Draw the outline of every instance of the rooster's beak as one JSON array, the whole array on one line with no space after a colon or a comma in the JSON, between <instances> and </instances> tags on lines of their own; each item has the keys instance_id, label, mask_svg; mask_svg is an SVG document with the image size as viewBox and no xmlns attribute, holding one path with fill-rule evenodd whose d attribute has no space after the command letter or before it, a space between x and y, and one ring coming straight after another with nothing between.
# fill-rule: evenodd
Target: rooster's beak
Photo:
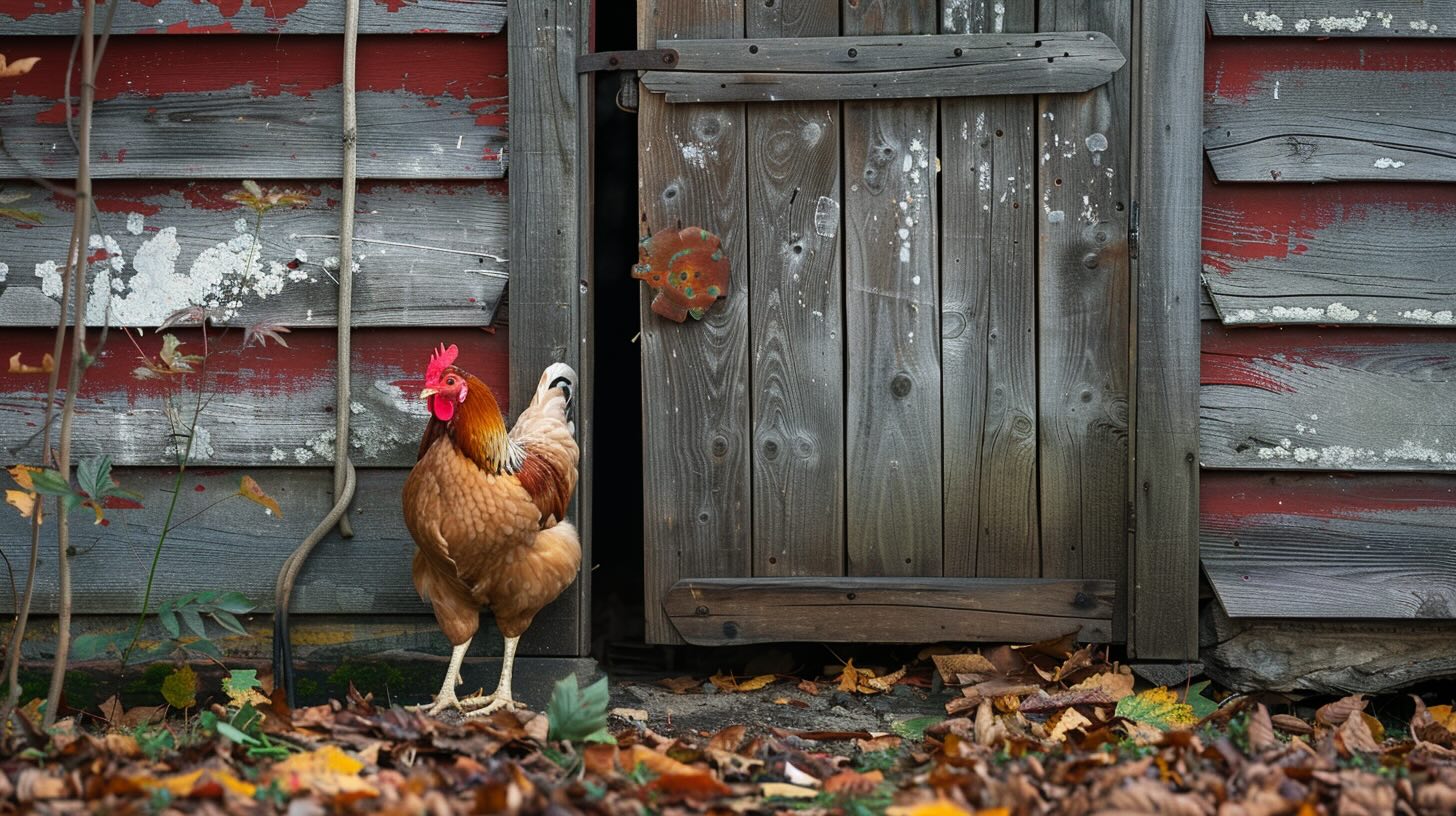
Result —
<instances>
[{"instance_id":1,"label":"rooster's beak","mask_svg":"<svg viewBox=\"0 0 1456 816\"><path fill-rule=\"evenodd\" d=\"M435 389L431 388L423 389L419 395L421 399L425 399L435 395L439 392Z\"/></svg>"}]
</instances>

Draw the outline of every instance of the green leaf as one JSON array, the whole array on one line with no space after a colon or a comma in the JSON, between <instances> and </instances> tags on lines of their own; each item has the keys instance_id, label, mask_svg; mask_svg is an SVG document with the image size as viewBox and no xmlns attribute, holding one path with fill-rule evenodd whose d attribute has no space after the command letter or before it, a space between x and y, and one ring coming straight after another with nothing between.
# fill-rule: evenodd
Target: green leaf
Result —
<instances>
[{"instance_id":1,"label":"green leaf","mask_svg":"<svg viewBox=\"0 0 1456 816\"><path fill-rule=\"evenodd\" d=\"M98 500L106 495L111 486L111 475L112 463L110 457L105 455L100 455L81 460L77 466L77 481L81 489L90 497Z\"/></svg>"},{"instance_id":2,"label":"green leaf","mask_svg":"<svg viewBox=\"0 0 1456 816\"><path fill-rule=\"evenodd\" d=\"M1197 723L1199 719L1190 705L1179 701L1176 694L1165 687L1157 687L1126 697L1119 701L1115 710L1116 715L1166 731L1189 727Z\"/></svg>"},{"instance_id":3,"label":"green leaf","mask_svg":"<svg viewBox=\"0 0 1456 816\"><path fill-rule=\"evenodd\" d=\"M259 740L239 730L230 724L219 721L216 726L217 732L236 743L251 746L256 746L261 745Z\"/></svg>"},{"instance_id":4,"label":"green leaf","mask_svg":"<svg viewBox=\"0 0 1456 816\"><path fill-rule=\"evenodd\" d=\"M181 648L219 660L223 658L221 651L210 640L203 638L196 639L198 640L183 644L179 644Z\"/></svg>"},{"instance_id":5,"label":"green leaf","mask_svg":"<svg viewBox=\"0 0 1456 816\"><path fill-rule=\"evenodd\" d=\"M198 724L205 730L210 730L215 731L219 721L217 716L212 710L204 710L199 713Z\"/></svg>"},{"instance_id":6,"label":"green leaf","mask_svg":"<svg viewBox=\"0 0 1456 816\"><path fill-rule=\"evenodd\" d=\"M606 731L608 698L607 677L602 678L585 689L579 689L575 673L557 682L547 708L548 726L548 739L562 741L615 743L615 739Z\"/></svg>"},{"instance_id":7,"label":"green leaf","mask_svg":"<svg viewBox=\"0 0 1456 816\"><path fill-rule=\"evenodd\" d=\"M1219 704L1213 700L1206 697L1204 693L1211 681L1207 680L1190 685L1182 701L1190 706L1195 716L1202 720L1218 710Z\"/></svg>"},{"instance_id":8,"label":"green leaf","mask_svg":"<svg viewBox=\"0 0 1456 816\"><path fill-rule=\"evenodd\" d=\"M218 609L235 614L244 614L254 611L258 605L239 592L234 591L221 594L215 601L215 605Z\"/></svg>"},{"instance_id":9,"label":"green leaf","mask_svg":"<svg viewBox=\"0 0 1456 816\"><path fill-rule=\"evenodd\" d=\"M74 496L74 490L69 481L64 475L53 469L42 469L31 474L32 485L35 492L46 495L61 496Z\"/></svg>"},{"instance_id":10,"label":"green leaf","mask_svg":"<svg viewBox=\"0 0 1456 816\"><path fill-rule=\"evenodd\" d=\"M214 610L208 614L223 628L228 631L238 635L247 635L247 630L233 614L220 610Z\"/></svg>"},{"instance_id":11,"label":"green leaf","mask_svg":"<svg viewBox=\"0 0 1456 816\"><path fill-rule=\"evenodd\" d=\"M260 682L257 678L257 670L247 670L235 669L230 671L227 677L223 679L222 686L225 693L231 698L235 699L246 698L249 690L262 688Z\"/></svg>"},{"instance_id":12,"label":"green leaf","mask_svg":"<svg viewBox=\"0 0 1456 816\"><path fill-rule=\"evenodd\" d=\"M62 495L59 497L62 504L63 512L68 514L82 505L83 498L73 492Z\"/></svg>"},{"instance_id":13,"label":"green leaf","mask_svg":"<svg viewBox=\"0 0 1456 816\"><path fill-rule=\"evenodd\" d=\"M177 610L182 619L189 631L201 638L205 638L207 634L204 623L200 614L196 607L192 606L183 606Z\"/></svg>"},{"instance_id":14,"label":"green leaf","mask_svg":"<svg viewBox=\"0 0 1456 816\"><path fill-rule=\"evenodd\" d=\"M71 647L71 659L77 661L88 661L102 656L113 648L120 650L129 636L125 633L99 633L81 635L72 640Z\"/></svg>"},{"instance_id":15,"label":"green leaf","mask_svg":"<svg viewBox=\"0 0 1456 816\"><path fill-rule=\"evenodd\" d=\"M891 724L892 732L907 740L918 741L923 740L925 730L929 727L943 721L944 717L932 715L914 718L897 722Z\"/></svg>"},{"instance_id":16,"label":"green leaf","mask_svg":"<svg viewBox=\"0 0 1456 816\"><path fill-rule=\"evenodd\" d=\"M184 665L175 670L164 679L161 689L163 696L167 703L175 708L187 709L196 705L197 678L195 673L189 665Z\"/></svg>"},{"instance_id":17,"label":"green leaf","mask_svg":"<svg viewBox=\"0 0 1456 816\"><path fill-rule=\"evenodd\" d=\"M181 632L178 617L172 608L172 604L168 602L159 607L157 614L159 620L164 628L172 638L180 637Z\"/></svg>"}]
</instances>

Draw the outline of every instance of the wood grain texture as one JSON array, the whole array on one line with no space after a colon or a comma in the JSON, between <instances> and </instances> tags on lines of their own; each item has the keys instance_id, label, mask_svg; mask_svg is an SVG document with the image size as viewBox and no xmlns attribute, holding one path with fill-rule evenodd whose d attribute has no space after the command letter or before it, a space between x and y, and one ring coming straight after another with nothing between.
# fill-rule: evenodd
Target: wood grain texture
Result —
<instances>
[{"instance_id":1,"label":"wood grain texture","mask_svg":"<svg viewBox=\"0 0 1456 816\"><path fill-rule=\"evenodd\" d=\"M212 301L225 305L238 296L231 325L248 325L265 319L294 326L332 326L336 322L339 188L336 183L287 180L266 187L303 194L306 205L271 209L259 222L254 211L226 196L244 191L236 182L137 182L113 180L96 183L95 196L101 214L89 306L91 324L158 325L176 308ZM365 182L359 185L355 226L354 326L489 325L505 290L508 273L507 200L504 182ZM53 326L58 318L58 271L72 220L73 202L27 181L0 185L0 191L17 217L0 218L0 260L9 270L0 289L0 326ZM251 281L243 281L251 260Z\"/></svg>"},{"instance_id":2,"label":"wood grain texture","mask_svg":"<svg viewBox=\"0 0 1456 816\"><path fill-rule=\"evenodd\" d=\"M729 297L713 306L701 321L673 324L650 311L651 291L645 289L641 300L642 396L644 463L644 503L646 639L650 643L681 642L660 607L668 588L682 576L740 576L752 573L751 408L748 311L750 300L746 206L746 131L743 105L668 106L659 95L643 95L638 114L640 219L644 231L697 226L719 236L732 271ZM643 0L638 6L638 43L645 48L662 36L735 37L743 35L744 5L738 0L710 8L696 0Z\"/></svg>"},{"instance_id":3,"label":"wood grain texture","mask_svg":"<svg viewBox=\"0 0 1456 816\"><path fill-rule=\"evenodd\" d=\"M1416 0L1397 0L1381 3L1378 10L1358 10L1347 3L1329 0L1206 0L1206 11L1215 36L1396 37L1430 38L1456 36L1456 10L1445 4Z\"/></svg>"},{"instance_id":4,"label":"wood grain texture","mask_svg":"<svg viewBox=\"0 0 1456 816\"><path fill-rule=\"evenodd\" d=\"M335 333L331 330L298 330L288 335L289 349L272 344L240 351L241 332L233 329L225 336L212 331L213 362L206 389L210 396L200 420L191 463L197 467L236 465L319 466L333 460L335 417ZM351 456L358 466L413 466L427 414L418 394L431 349L441 342L460 345L459 365L483 379L503 403L507 398L507 333L459 329L369 329L356 331L353 340L353 394L351 402ZM74 449L78 458L106 453L119 465L171 465L177 462L165 383L155 379L140 382L132 373L140 363L136 349L125 335L113 329L97 364L90 368L77 404ZM16 461L38 462L40 455L36 434L43 417L44 388L37 389L37 375L0 374L0 442ZM33 364L52 349L50 333L37 330L2 329L3 347ZM186 435L196 403L196 387L188 382L174 401L177 432ZM184 353L200 353L202 345L198 329L175 329ZM163 340L150 331L136 339L141 348L155 357Z\"/></svg>"},{"instance_id":5,"label":"wood grain texture","mask_svg":"<svg viewBox=\"0 0 1456 816\"><path fill-rule=\"evenodd\" d=\"M509 51L510 96L513 112L510 145L517 162L512 169L510 205L511 218L510 241L516 279L513 296L519 329L510 335L512 418L528 405L543 371L551 364L564 361L577 371L580 384L588 316L582 309L581 290L587 283L583 266L583 212L590 169L583 150L585 82L575 71L575 58L588 50L591 4L567 0L512 0ZM570 514L580 530L586 576L590 576L590 525L583 523L583 513L589 513L590 471L581 474ZM562 595L578 614L574 626L578 643L589 641L589 577ZM591 429L580 421L591 404L578 387L576 411L578 443L585 441Z\"/></svg>"},{"instance_id":6,"label":"wood grain texture","mask_svg":"<svg viewBox=\"0 0 1456 816\"><path fill-rule=\"evenodd\" d=\"M846 99L884 99L1079 92L1104 84L1126 61L1121 50L1104 33L1089 31L1040 34L990 34L863 37L863 30L852 36L776 40L751 36L738 42L662 39L656 45L678 51L676 71L646 71L641 80L649 91L665 94L670 103L717 101L792 101Z\"/></svg>"},{"instance_id":7,"label":"wood grain texture","mask_svg":"<svg viewBox=\"0 0 1456 816\"><path fill-rule=\"evenodd\" d=\"M287 178L336 177L341 173L340 78L342 46L338 38L241 36L221 38L120 37L110 43L96 95L92 172L96 178ZM360 178L502 178L507 150L505 37L379 35L362 39L358 49L358 171ZM75 174L75 155L66 132L61 90L71 39L55 37L26 40L21 50L42 60L29 74L9 82L4 152L0 154L0 177L69 177Z\"/></svg>"},{"instance_id":8,"label":"wood grain texture","mask_svg":"<svg viewBox=\"0 0 1456 816\"><path fill-rule=\"evenodd\" d=\"M1203 62L1201 3L1181 3L1176 12L1140 16L1139 95L1134 200L1140 203L1140 247L1135 270L1136 347L1132 498L1136 530L1129 555L1127 640L1131 654L1140 659L1190 659L1197 656L1198 492L1199 397L1194 385L1198 372L1199 326L1198 268L1201 203L1201 158L1198 148L1202 127L1198 68Z\"/></svg>"},{"instance_id":9,"label":"wood grain texture","mask_svg":"<svg viewBox=\"0 0 1456 816\"><path fill-rule=\"evenodd\" d=\"M1456 439L1452 435L1452 405L1456 403L1456 336L1442 330L1320 329L1300 327L1271 332L1230 329L1208 322L1203 327L1201 452L1203 467L1243 469L1393 471L1456 471Z\"/></svg>"},{"instance_id":10,"label":"wood grain texture","mask_svg":"<svg viewBox=\"0 0 1456 816\"><path fill-rule=\"evenodd\" d=\"M1456 325L1452 310L1456 300L1456 186L1436 184L1352 184L1291 186L1211 185L1204 194L1203 277L1225 324L1295 324L1299 323L1427 326Z\"/></svg>"},{"instance_id":11,"label":"wood grain texture","mask_svg":"<svg viewBox=\"0 0 1456 816\"><path fill-rule=\"evenodd\" d=\"M1333 181L1337 180L1456 181L1456 52L1439 42L1403 42L1385 47L1358 40L1324 42L1298 41L1271 48L1262 40L1233 41L1213 40L1205 67L1204 144L1212 169L1220 181Z\"/></svg>"},{"instance_id":12,"label":"wood grain texture","mask_svg":"<svg viewBox=\"0 0 1456 816\"><path fill-rule=\"evenodd\" d=\"M668 594L666 606L673 623L691 644L722 645L783 641L901 642L1039 640L1077 632L1080 640L1105 643L1111 636L1111 618L1116 585L1108 581L972 578L816 578L690 579L678 583ZM853 620L853 626L825 626L825 620Z\"/></svg>"},{"instance_id":13,"label":"wood grain texture","mask_svg":"<svg viewBox=\"0 0 1456 816\"><path fill-rule=\"evenodd\" d=\"M1201 478L1200 531L1202 566L1225 611L1234 618L1456 618L1456 476L1364 474L1354 478L1344 475L1211 472Z\"/></svg>"},{"instance_id":14,"label":"wood grain texture","mask_svg":"<svg viewBox=\"0 0 1456 816\"><path fill-rule=\"evenodd\" d=\"M1207 674L1223 687L1251 692L1306 690L1323 694L1390 693L1432 680L1446 680L1456 671L1456 652L1430 645L1456 640L1456 625L1449 621L1370 621L1230 619L1213 603L1202 624L1209 647L1202 652Z\"/></svg>"},{"instance_id":15,"label":"wood grain texture","mask_svg":"<svg viewBox=\"0 0 1456 816\"><path fill-rule=\"evenodd\" d=\"M1036 404L1036 297L1035 100L1031 97L942 99L941 333L944 512L944 574L952 576L1039 576ZM943 26L956 31L986 31L995 26L1015 31L1033 29L1036 9L1032 0L942 4Z\"/></svg>"},{"instance_id":16,"label":"wood grain texture","mask_svg":"<svg viewBox=\"0 0 1456 816\"><path fill-rule=\"evenodd\" d=\"M1107 85L1082 95L1041 96L1037 123L1038 145L1037 349L1041 535L1041 574L1053 577L1106 578L1124 585L1127 578L1127 517L1130 272L1128 241L1132 195L1132 71L1122 71ZM1094 28L1107 32L1120 47L1130 50L1133 39L1131 2L1089 4L1075 0L1040 0L1038 24L1046 28Z\"/></svg>"},{"instance_id":17,"label":"wood grain texture","mask_svg":"<svg viewBox=\"0 0 1456 816\"><path fill-rule=\"evenodd\" d=\"M937 576L942 573L941 411L939 337L938 205L935 161L938 155L936 103L915 101L844 103L846 196L844 205L847 356L847 567L850 575ZM845 2L841 25L848 36L935 32L939 5L933 2Z\"/></svg>"},{"instance_id":18,"label":"wood grain texture","mask_svg":"<svg viewBox=\"0 0 1456 816\"><path fill-rule=\"evenodd\" d=\"M753 404L753 574L757 576L842 575L844 568L843 272L841 256L840 107L837 101L747 106L749 255ZM751 38L838 33L838 0L782 0L772 6L751 2L747 7L747 35Z\"/></svg>"},{"instance_id":19,"label":"wood grain texture","mask_svg":"<svg viewBox=\"0 0 1456 816\"><path fill-rule=\"evenodd\" d=\"M327 0L290 0L286 2L244 3L234 0L213 0L205 3L186 0L119 0L122 4L115 14L112 30L114 34L342 34L344 17L341 5ZM374 0L360 3L360 34L465 33L486 34L500 31L506 19L506 0ZM7 36L27 35L74 36L81 16L78 4L61 2L42 3L22 1L0 6L0 31Z\"/></svg>"}]
</instances>

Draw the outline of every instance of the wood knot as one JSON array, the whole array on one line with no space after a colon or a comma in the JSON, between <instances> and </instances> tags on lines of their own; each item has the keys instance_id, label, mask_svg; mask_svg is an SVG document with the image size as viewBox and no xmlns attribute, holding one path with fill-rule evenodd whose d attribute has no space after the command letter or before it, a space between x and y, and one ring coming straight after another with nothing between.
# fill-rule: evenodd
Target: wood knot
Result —
<instances>
[{"instance_id":1,"label":"wood knot","mask_svg":"<svg viewBox=\"0 0 1456 816\"><path fill-rule=\"evenodd\" d=\"M694 613L698 616L703 617L708 615L709 611L708 607L704 606L697 606Z\"/></svg>"},{"instance_id":2,"label":"wood knot","mask_svg":"<svg viewBox=\"0 0 1456 816\"><path fill-rule=\"evenodd\" d=\"M913 380L907 375L903 373L896 375L891 382L891 392L894 397L902 399L906 397L911 393L913 386Z\"/></svg>"}]
</instances>

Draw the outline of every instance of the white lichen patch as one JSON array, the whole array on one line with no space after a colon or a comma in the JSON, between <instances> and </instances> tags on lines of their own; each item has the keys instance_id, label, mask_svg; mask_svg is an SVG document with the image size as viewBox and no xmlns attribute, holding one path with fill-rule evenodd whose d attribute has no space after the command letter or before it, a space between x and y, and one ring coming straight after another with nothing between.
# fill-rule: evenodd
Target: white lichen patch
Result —
<instances>
[{"instance_id":1,"label":"white lichen patch","mask_svg":"<svg viewBox=\"0 0 1456 816\"><path fill-rule=\"evenodd\" d=\"M1399 312L1401 317L1418 322L1439 325L1456 325L1456 314L1451 310L1434 311L1422 308Z\"/></svg>"},{"instance_id":2,"label":"white lichen patch","mask_svg":"<svg viewBox=\"0 0 1456 816\"><path fill-rule=\"evenodd\" d=\"M1282 19L1279 15L1270 13L1266 11L1256 11L1251 14L1246 12L1243 16L1243 21L1255 29L1266 32L1283 30L1284 24Z\"/></svg>"},{"instance_id":3,"label":"white lichen patch","mask_svg":"<svg viewBox=\"0 0 1456 816\"><path fill-rule=\"evenodd\" d=\"M285 461L288 455L287 452L275 446L271 450L270 457L270 461L276 462Z\"/></svg>"},{"instance_id":4,"label":"white lichen patch","mask_svg":"<svg viewBox=\"0 0 1456 816\"><path fill-rule=\"evenodd\" d=\"M215 454L210 431L198 423L192 427L190 450L187 436L181 436L175 444L169 444L165 449L164 453L168 461L175 462L181 457L185 457L187 462L196 462L210 460Z\"/></svg>"},{"instance_id":5,"label":"white lichen patch","mask_svg":"<svg viewBox=\"0 0 1456 816\"><path fill-rule=\"evenodd\" d=\"M35 265L35 276L41 280L41 287L42 293L49 297L56 298L60 297L62 290L61 274L55 261L48 260Z\"/></svg>"},{"instance_id":6,"label":"white lichen patch","mask_svg":"<svg viewBox=\"0 0 1456 816\"><path fill-rule=\"evenodd\" d=\"M1373 167L1380 169L1397 169L1406 165L1406 162L1389 157L1381 157L1374 161Z\"/></svg>"},{"instance_id":7,"label":"white lichen patch","mask_svg":"<svg viewBox=\"0 0 1456 816\"><path fill-rule=\"evenodd\" d=\"M828 196L820 196L816 204L814 219L814 226L816 234L822 237L833 239L836 235L839 225L841 208L838 201Z\"/></svg>"},{"instance_id":8,"label":"white lichen patch","mask_svg":"<svg viewBox=\"0 0 1456 816\"><path fill-rule=\"evenodd\" d=\"M678 147L684 161L691 166L698 169L706 169L709 161L716 161L719 157L719 152L716 147L693 141L684 141L678 139Z\"/></svg>"},{"instance_id":9,"label":"white lichen patch","mask_svg":"<svg viewBox=\"0 0 1456 816\"><path fill-rule=\"evenodd\" d=\"M1240 309L1231 311L1225 314L1224 323L1284 322L1352 322L1361 319L1361 312L1337 301L1325 307L1287 306L1279 305L1254 309Z\"/></svg>"},{"instance_id":10,"label":"white lichen patch","mask_svg":"<svg viewBox=\"0 0 1456 816\"><path fill-rule=\"evenodd\" d=\"M136 212L128 214L126 229L131 235L141 235L145 226L145 217L142 213Z\"/></svg>"},{"instance_id":11,"label":"white lichen patch","mask_svg":"<svg viewBox=\"0 0 1456 816\"><path fill-rule=\"evenodd\" d=\"M1047 213L1047 218L1050 223L1059 223L1065 220L1065 212L1061 210L1054 210Z\"/></svg>"},{"instance_id":12,"label":"white lichen patch","mask_svg":"<svg viewBox=\"0 0 1456 816\"><path fill-rule=\"evenodd\" d=\"M8 276L9 268L7 264L0 262L0 283L5 282Z\"/></svg>"},{"instance_id":13,"label":"white lichen patch","mask_svg":"<svg viewBox=\"0 0 1456 816\"><path fill-rule=\"evenodd\" d=\"M1311 22L1308 18L1301 18L1295 22L1294 27L1297 33L1305 33L1310 29Z\"/></svg>"},{"instance_id":14,"label":"white lichen patch","mask_svg":"<svg viewBox=\"0 0 1456 816\"><path fill-rule=\"evenodd\" d=\"M1411 30L1419 31L1431 34L1435 34L1438 30L1438 26L1425 20L1413 20L1408 23Z\"/></svg>"},{"instance_id":15,"label":"white lichen patch","mask_svg":"<svg viewBox=\"0 0 1456 816\"><path fill-rule=\"evenodd\" d=\"M1094 132L1085 138L1084 142L1091 155L1093 166L1100 166L1101 158L1101 153L1107 149L1109 145L1107 138L1102 132Z\"/></svg>"},{"instance_id":16,"label":"white lichen patch","mask_svg":"<svg viewBox=\"0 0 1456 816\"><path fill-rule=\"evenodd\" d=\"M1373 12L1367 11L1357 11L1355 15L1346 17L1327 16L1313 21L1314 23L1327 33L1338 31L1354 33L1363 31L1368 25Z\"/></svg>"}]
</instances>

